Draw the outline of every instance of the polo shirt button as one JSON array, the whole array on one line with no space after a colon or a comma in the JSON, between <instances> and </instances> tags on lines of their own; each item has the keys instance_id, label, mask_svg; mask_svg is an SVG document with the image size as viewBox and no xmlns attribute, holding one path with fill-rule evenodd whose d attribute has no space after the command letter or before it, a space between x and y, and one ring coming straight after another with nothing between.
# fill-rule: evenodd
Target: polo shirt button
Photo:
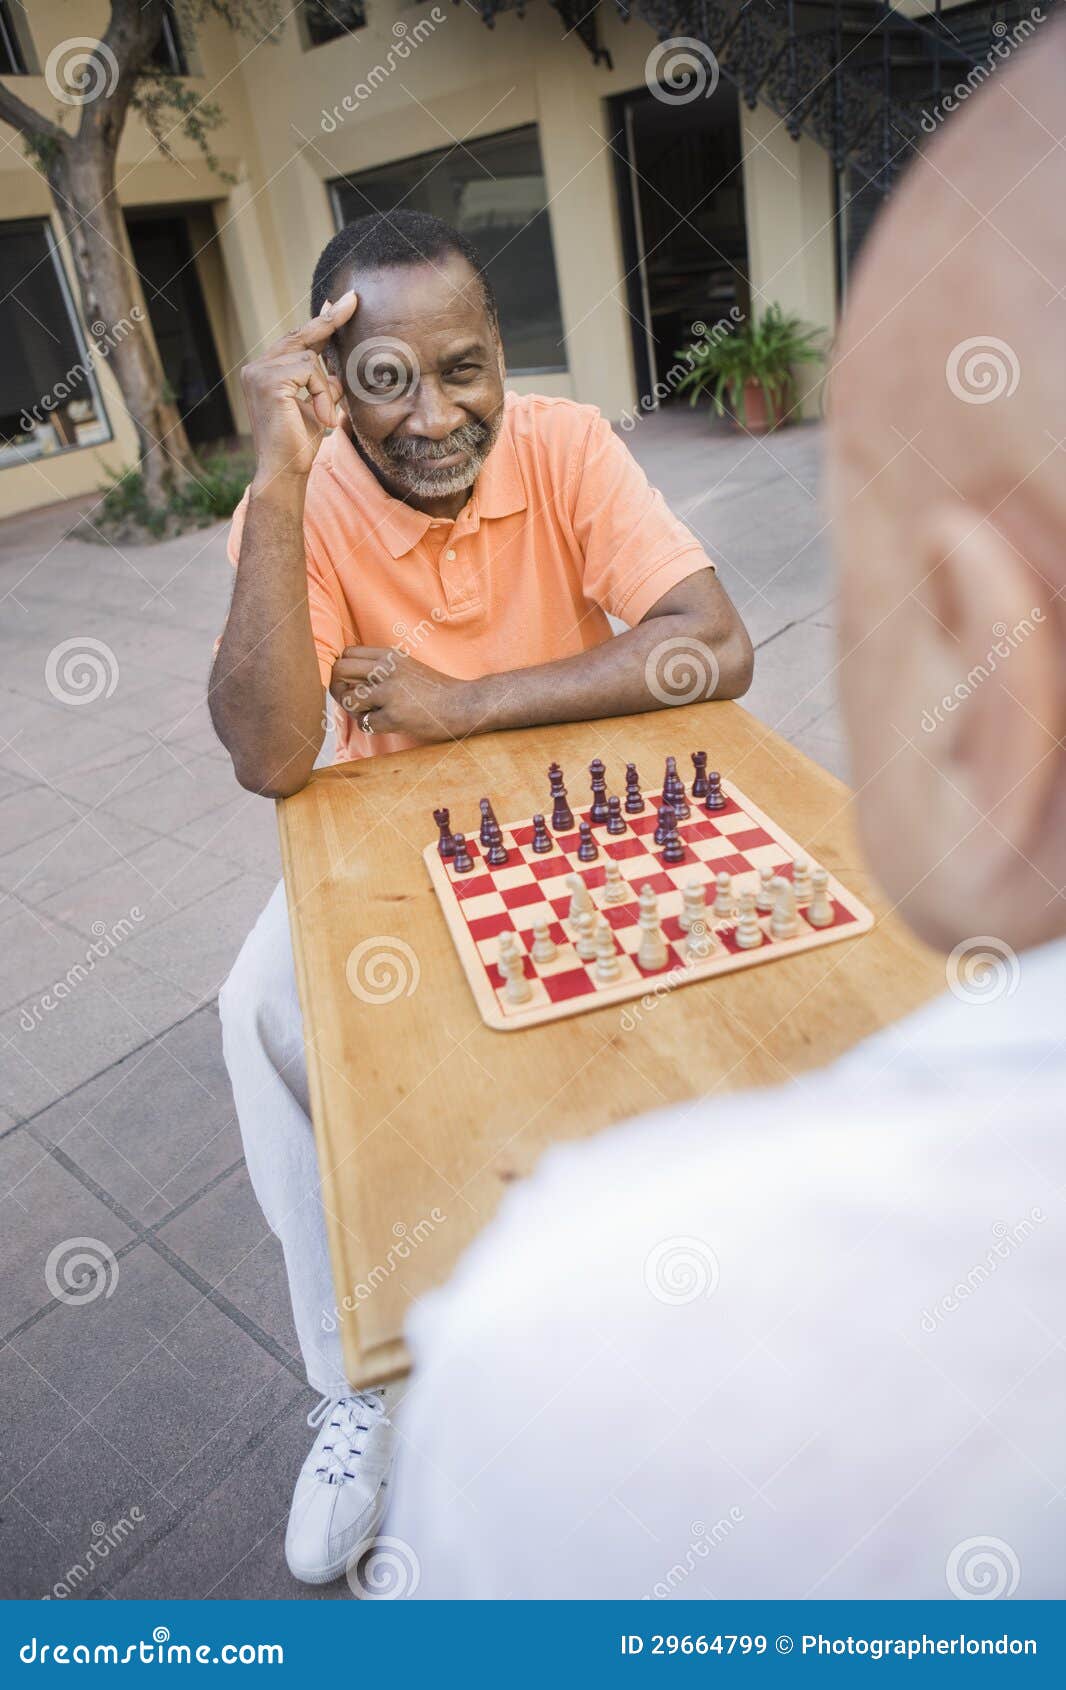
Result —
<instances>
[{"instance_id":1,"label":"polo shirt button","mask_svg":"<svg viewBox=\"0 0 1066 1690\"><path fill-rule=\"evenodd\" d=\"M446 560L450 561L454 561L456 557L456 553L454 549L448 549L445 554Z\"/></svg>"}]
</instances>

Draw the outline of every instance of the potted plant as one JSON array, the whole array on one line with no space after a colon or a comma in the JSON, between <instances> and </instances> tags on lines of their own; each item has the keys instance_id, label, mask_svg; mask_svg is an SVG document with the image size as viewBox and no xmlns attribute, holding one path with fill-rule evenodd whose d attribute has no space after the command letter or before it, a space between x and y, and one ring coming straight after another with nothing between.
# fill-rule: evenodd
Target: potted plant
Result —
<instances>
[{"instance_id":1,"label":"potted plant","mask_svg":"<svg viewBox=\"0 0 1066 1690\"><path fill-rule=\"evenodd\" d=\"M820 361L824 353L814 344L821 332L794 316L786 316L779 304L771 304L760 320L750 319L733 333L716 338L713 334L676 353L690 365L677 391L690 390L692 406L707 395L719 417L730 413L747 432L760 433L781 426L796 404L795 365Z\"/></svg>"}]
</instances>

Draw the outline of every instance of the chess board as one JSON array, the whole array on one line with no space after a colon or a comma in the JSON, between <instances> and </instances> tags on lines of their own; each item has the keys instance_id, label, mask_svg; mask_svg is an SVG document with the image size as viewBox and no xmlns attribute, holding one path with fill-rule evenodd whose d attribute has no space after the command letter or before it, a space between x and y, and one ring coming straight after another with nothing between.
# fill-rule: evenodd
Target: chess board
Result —
<instances>
[{"instance_id":1,"label":"chess board","mask_svg":"<svg viewBox=\"0 0 1066 1690\"><path fill-rule=\"evenodd\" d=\"M742 950L734 940L734 922L713 919L714 879L721 870L731 874L734 896L758 888L761 868L791 878L795 859L805 859L813 871L821 865L729 781L721 781L725 807L710 816L690 798L690 816L676 829L686 852L682 862L666 866L654 841L660 791L646 791L644 812L625 816L626 833L612 837L601 824L593 829L600 857L589 863L578 860L578 824L589 812L574 810L574 831L555 836L551 853L532 852L533 819L500 826L510 860L505 866L489 867L475 827L466 837L475 868L460 875L431 843L422 853L481 1015L490 1028L509 1031L576 1014L776 960L866 932L873 926L873 914L830 874L828 889L834 917L831 925L816 929L805 920L805 905L799 906L797 935L784 941L770 938L770 915L760 912L761 946ZM595 963L578 958L574 932L567 918L571 898L565 877L578 873L613 931L622 973L610 983L596 980ZM692 964L685 959L685 936L681 927L682 887L694 881L707 883L707 926L716 941L709 956ZM658 895L662 933L668 950L665 968L648 973L636 962L640 941L638 893L647 883ZM508 1004L497 958L501 933L515 933L533 995L522 1004ZM547 918L558 951L552 963L539 965L529 956L534 921ZM633 897L613 905L604 902L605 862L614 857Z\"/></svg>"}]
</instances>

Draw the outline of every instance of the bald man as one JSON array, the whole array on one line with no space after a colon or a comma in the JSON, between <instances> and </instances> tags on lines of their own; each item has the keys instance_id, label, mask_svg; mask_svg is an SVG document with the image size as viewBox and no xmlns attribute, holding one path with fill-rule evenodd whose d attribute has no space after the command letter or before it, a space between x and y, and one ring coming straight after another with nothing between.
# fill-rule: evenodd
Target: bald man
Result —
<instances>
[{"instance_id":1,"label":"bald man","mask_svg":"<svg viewBox=\"0 0 1066 1690\"><path fill-rule=\"evenodd\" d=\"M949 953L945 998L857 1049L830 1071L769 1093L710 1097L549 1154L410 1327L416 1381L405 1407L399 1491L387 1530L407 1543L425 1597L1061 1597L1066 1594L1066 1330L1063 1319L1066 1055L1066 666L1062 658L1066 564L1066 228L1066 27L1046 28L1038 46L1008 66L930 148L882 219L851 297L831 386L831 493L841 573L841 670L864 843L895 905L920 934ZM460 1415L452 1407L474 1370L482 1383Z\"/></svg>"}]
</instances>

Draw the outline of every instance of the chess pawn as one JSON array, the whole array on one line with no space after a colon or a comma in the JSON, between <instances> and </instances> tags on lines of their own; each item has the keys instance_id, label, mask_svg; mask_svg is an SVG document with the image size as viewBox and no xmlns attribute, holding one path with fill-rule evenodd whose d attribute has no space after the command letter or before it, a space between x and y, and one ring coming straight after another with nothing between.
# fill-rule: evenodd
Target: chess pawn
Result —
<instances>
[{"instance_id":1,"label":"chess pawn","mask_svg":"<svg viewBox=\"0 0 1066 1690\"><path fill-rule=\"evenodd\" d=\"M491 820L488 825L489 837L488 848L486 852L486 862L491 866L505 866L509 859L509 854L503 843L501 830L496 820Z\"/></svg>"},{"instance_id":2,"label":"chess pawn","mask_svg":"<svg viewBox=\"0 0 1066 1690\"><path fill-rule=\"evenodd\" d=\"M645 801L640 790L639 774L634 763L628 763L626 767L626 785L625 810L629 814L642 812L645 807Z\"/></svg>"},{"instance_id":3,"label":"chess pawn","mask_svg":"<svg viewBox=\"0 0 1066 1690\"><path fill-rule=\"evenodd\" d=\"M611 795L607 801L608 812L606 827L606 832L611 835L620 835L626 833L627 827L622 814L620 797Z\"/></svg>"},{"instance_id":4,"label":"chess pawn","mask_svg":"<svg viewBox=\"0 0 1066 1690\"><path fill-rule=\"evenodd\" d=\"M580 841L577 852L578 859L584 862L595 860L599 854L599 848L595 839L592 835L590 823L583 820L579 825Z\"/></svg>"},{"instance_id":5,"label":"chess pawn","mask_svg":"<svg viewBox=\"0 0 1066 1690\"><path fill-rule=\"evenodd\" d=\"M577 935L575 947L578 957L584 961L594 960L596 953L595 927L596 915L592 909L582 911L577 918Z\"/></svg>"},{"instance_id":6,"label":"chess pawn","mask_svg":"<svg viewBox=\"0 0 1066 1690\"><path fill-rule=\"evenodd\" d=\"M708 813L713 813L726 807L727 800L721 789L721 777L718 771L710 771L707 776L707 782L708 788L704 808Z\"/></svg>"},{"instance_id":7,"label":"chess pawn","mask_svg":"<svg viewBox=\"0 0 1066 1690\"><path fill-rule=\"evenodd\" d=\"M620 865L616 859L609 858L607 862L604 895L605 903L614 904L624 902L628 895L628 887L621 873Z\"/></svg>"},{"instance_id":8,"label":"chess pawn","mask_svg":"<svg viewBox=\"0 0 1066 1690\"><path fill-rule=\"evenodd\" d=\"M794 888L790 880L776 875L771 883L774 891L774 903L770 931L772 940L784 940L796 936L799 926L796 911L796 902Z\"/></svg>"},{"instance_id":9,"label":"chess pawn","mask_svg":"<svg viewBox=\"0 0 1066 1690\"><path fill-rule=\"evenodd\" d=\"M676 814L671 804L664 800L659 810L657 824L654 835L654 843L659 846L664 845L671 831L676 829Z\"/></svg>"},{"instance_id":10,"label":"chess pawn","mask_svg":"<svg viewBox=\"0 0 1066 1690\"><path fill-rule=\"evenodd\" d=\"M481 821L479 837L482 847L489 847L492 843L492 828L496 823L496 818L490 801L486 798L482 798L479 802L479 806L481 814Z\"/></svg>"},{"instance_id":11,"label":"chess pawn","mask_svg":"<svg viewBox=\"0 0 1066 1690\"><path fill-rule=\"evenodd\" d=\"M716 893L713 911L713 917L716 922L731 921L734 915L734 904L731 875L724 871L720 871L716 877Z\"/></svg>"},{"instance_id":12,"label":"chess pawn","mask_svg":"<svg viewBox=\"0 0 1066 1690\"><path fill-rule=\"evenodd\" d=\"M797 904L809 903L812 895L811 871L808 862L802 858L796 858L793 863L793 875L792 880Z\"/></svg>"},{"instance_id":13,"label":"chess pawn","mask_svg":"<svg viewBox=\"0 0 1066 1690\"><path fill-rule=\"evenodd\" d=\"M542 854L549 852L553 849L553 841L545 823L544 814L538 813L533 816L533 835L531 843L531 847L534 853Z\"/></svg>"},{"instance_id":14,"label":"chess pawn","mask_svg":"<svg viewBox=\"0 0 1066 1690\"><path fill-rule=\"evenodd\" d=\"M524 964L524 954L513 944L508 949L501 946L499 966L506 979L505 994L505 1001L512 1004L520 1004L528 1001L532 995L532 986L525 973Z\"/></svg>"},{"instance_id":15,"label":"chess pawn","mask_svg":"<svg viewBox=\"0 0 1066 1690\"><path fill-rule=\"evenodd\" d=\"M592 898L587 886L582 878L574 872L566 876L566 885L571 894L571 900L568 913L568 922L576 925L578 918L582 912L593 910L594 906Z\"/></svg>"},{"instance_id":16,"label":"chess pawn","mask_svg":"<svg viewBox=\"0 0 1066 1690\"><path fill-rule=\"evenodd\" d=\"M453 865L456 874L463 874L471 872L474 866L473 860L468 849L464 833L455 833L454 838L454 847Z\"/></svg>"},{"instance_id":17,"label":"chess pawn","mask_svg":"<svg viewBox=\"0 0 1066 1690\"><path fill-rule=\"evenodd\" d=\"M546 965L555 961L557 954L557 946L550 935L548 918L540 917L533 924L533 941L530 952L533 961L540 965Z\"/></svg>"},{"instance_id":18,"label":"chess pawn","mask_svg":"<svg viewBox=\"0 0 1066 1690\"><path fill-rule=\"evenodd\" d=\"M686 853L684 845L678 834L676 824L673 823L664 841L662 852L662 860L664 864L675 865L684 862Z\"/></svg>"},{"instance_id":19,"label":"chess pawn","mask_svg":"<svg viewBox=\"0 0 1066 1690\"><path fill-rule=\"evenodd\" d=\"M811 877L812 891L811 901L806 911L806 919L812 927L821 928L832 925L834 918L834 910L828 894L828 873L823 869L815 869Z\"/></svg>"},{"instance_id":20,"label":"chess pawn","mask_svg":"<svg viewBox=\"0 0 1066 1690\"><path fill-rule=\"evenodd\" d=\"M756 897L756 909L763 913L769 913L773 910L774 897L772 889L773 879L773 871L768 868L761 868L759 872L759 885Z\"/></svg>"},{"instance_id":21,"label":"chess pawn","mask_svg":"<svg viewBox=\"0 0 1066 1690\"><path fill-rule=\"evenodd\" d=\"M734 932L734 941L740 948L747 949L760 947L764 938L756 911L755 894L751 891L746 891L740 895L738 919Z\"/></svg>"},{"instance_id":22,"label":"chess pawn","mask_svg":"<svg viewBox=\"0 0 1066 1690\"><path fill-rule=\"evenodd\" d=\"M679 924L683 932L689 932L694 921L706 919L706 898L704 884L694 881L688 883L682 890L682 909L679 919Z\"/></svg>"},{"instance_id":23,"label":"chess pawn","mask_svg":"<svg viewBox=\"0 0 1066 1690\"><path fill-rule=\"evenodd\" d=\"M691 963L702 961L712 954L716 942L708 928L705 909L698 916L694 916L688 930L685 951L686 960Z\"/></svg>"},{"instance_id":24,"label":"chess pawn","mask_svg":"<svg viewBox=\"0 0 1066 1690\"><path fill-rule=\"evenodd\" d=\"M596 960L595 967L595 978L602 982L610 982L616 980L621 972L621 964L615 946L614 936L609 924L601 917L595 931L594 943Z\"/></svg>"},{"instance_id":25,"label":"chess pawn","mask_svg":"<svg viewBox=\"0 0 1066 1690\"><path fill-rule=\"evenodd\" d=\"M639 895L639 925L641 929L641 938L637 958L638 965L647 972L657 971L665 967L668 959L667 948L662 936L659 920L657 895L649 885L644 885Z\"/></svg>"}]
</instances>

